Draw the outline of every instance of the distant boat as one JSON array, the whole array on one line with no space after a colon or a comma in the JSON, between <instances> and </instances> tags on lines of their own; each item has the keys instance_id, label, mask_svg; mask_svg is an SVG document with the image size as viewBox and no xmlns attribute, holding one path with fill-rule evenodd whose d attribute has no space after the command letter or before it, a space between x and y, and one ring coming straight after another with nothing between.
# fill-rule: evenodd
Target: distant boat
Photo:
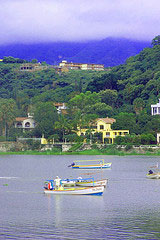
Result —
<instances>
[{"instance_id":1,"label":"distant boat","mask_svg":"<svg viewBox=\"0 0 160 240\"><path fill-rule=\"evenodd\" d=\"M64 195L99 195L99 196L103 194L104 190L104 186L99 186L97 187L86 187L88 188L83 187L83 188L81 187L77 188L79 187L72 188L58 189L60 190L52 189L53 190L48 189L44 189L44 193L47 194Z\"/></svg>"},{"instance_id":2,"label":"distant boat","mask_svg":"<svg viewBox=\"0 0 160 240\"><path fill-rule=\"evenodd\" d=\"M158 162L156 165L151 167L153 170L149 170L148 175L147 173L147 178L152 179L160 179L160 170L158 168Z\"/></svg>"},{"instance_id":3,"label":"distant boat","mask_svg":"<svg viewBox=\"0 0 160 240\"><path fill-rule=\"evenodd\" d=\"M75 161L67 167L72 167L74 169L104 169L111 168L112 163L104 163L104 159L101 159L97 160L83 160ZM91 163L92 161L92 165Z\"/></svg>"},{"instance_id":4,"label":"distant boat","mask_svg":"<svg viewBox=\"0 0 160 240\"><path fill-rule=\"evenodd\" d=\"M155 172L157 173L153 173L149 174L148 172L147 177L147 178L152 179L160 179L160 172Z\"/></svg>"}]
</instances>

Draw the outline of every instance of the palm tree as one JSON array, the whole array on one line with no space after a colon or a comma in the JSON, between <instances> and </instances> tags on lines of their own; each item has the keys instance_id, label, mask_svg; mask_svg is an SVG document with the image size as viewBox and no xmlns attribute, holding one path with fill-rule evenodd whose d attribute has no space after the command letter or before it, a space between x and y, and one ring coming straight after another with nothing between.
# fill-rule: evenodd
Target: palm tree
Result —
<instances>
[{"instance_id":1,"label":"palm tree","mask_svg":"<svg viewBox=\"0 0 160 240\"><path fill-rule=\"evenodd\" d=\"M3 131L2 132L4 133L2 133L6 138L7 134L7 127L10 127L13 123L15 119L16 113L16 105L14 100L12 99L0 99L0 122L2 126Z\"/></svg>"},{"instance_id":2,"label":"palm tree","mask_svg":"<svg viewBox=\"0 0 160 240\"><path fill-rule=\"evenodd\" d=\"M66 132L66 131L70 131L71 129L71 125L66 117L62 114L60 114L58 118L58 121L55 122L54 127L54 128L59 130L62 131L63 138L62 136L63 139L63 143L65 139L64 137Z\"/></svg>"}]
</instances>

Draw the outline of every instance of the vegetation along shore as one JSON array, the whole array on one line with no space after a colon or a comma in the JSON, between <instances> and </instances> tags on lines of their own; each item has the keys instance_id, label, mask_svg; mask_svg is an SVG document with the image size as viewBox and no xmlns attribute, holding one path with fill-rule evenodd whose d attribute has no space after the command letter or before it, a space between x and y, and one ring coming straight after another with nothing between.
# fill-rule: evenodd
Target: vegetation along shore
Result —
<instances>
[{"instance_id":1,"label":"vegetation along shore","mask_svg":"<svg viewBox=\"0 0 160 240\"><path fill-rule=\"evenodd\" d=\"M160 111L153 109L153 114L151 114L151 105L153 106L160 100L160 35L154 38L152 42L152 47L145 48L138 54L128 58L124 64L108 68L101 68L101 72L99 66L94 64L94 70L89 68L91 65L85 65L87 70L77 69L74 63L75 70L65 67L55 67L45 63L40 63L35 58L31 62L22 59L11 57L4 57L0 62L0 152L11 152L27 154L32 152L34 154L123 154L159 154L159 149L154 147L157 143L157 134L160 133ZM94 145L93 149L83 150L73 146L65 151L57 149L54 144L59 142L67 144L72 143L79 145L92 143ZM53 145L53 149L40 151L49 144ZM105 144L105 148L97 149L98 144ZM144 148L135 148L132 146L142 146L143 144ZM6 145L10 143L14 143L10 148ZM153 147L144 147L152 144ZM74 65L72 64L64 64L68 66ZM126 146L124 148L116 146ZM23 144L22 148L19 144Z\"/></svg>"},{"instance_id":2,"label":"vegetation along shore","mask_svg":"<svg viewBox=\"0 0 160 240\"><path fill-rule=\"evenodd\" d=\"M78 147L77 150L75 150L63 151L59 148L54 147L49 150L50 149L42 150L32 150L16 151L0 152L0 155L116 155L120 156L135 155L144 155L149 156L151 155L156 156L160 156L160 146L147 145L145 146L136 146L128 145L124 146L116 145L110 145L104 146L101 148L100 148L95 145L90 145L90 148L88 149L81 149L81 151Z\"/></svg>"}]
</instances>

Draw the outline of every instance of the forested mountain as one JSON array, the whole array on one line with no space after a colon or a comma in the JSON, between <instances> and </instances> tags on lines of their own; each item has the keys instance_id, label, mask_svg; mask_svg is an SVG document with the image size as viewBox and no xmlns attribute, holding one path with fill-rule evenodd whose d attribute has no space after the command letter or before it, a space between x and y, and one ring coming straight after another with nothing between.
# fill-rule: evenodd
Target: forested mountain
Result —
<instances>
[{"instance_id":1,"label":"forested mountain","mask_svg":"<svg viewBox=\"0 0 160 240\"><path fill-rule=\"evenodd\" d=\"M47 137L55 133L59 135L70 134L77 124L89 124L90 120L99 117L113 117L117 120L113 125L113 129L128 129L131 134L144 135L135 141L141 143L142 138L144 143L156 142L156 132L160 131L160 116L151 116L151 110L150 105L156 103L160 97L160 44L156 42L151 48L146 48L136 55L128 58L125 63L111 68L110 71L104 71L98 72L94 71L72 70L58 74L51 68L39 71L30 72L24 71L20 71L20 62L24 60L11 58L4 58L4 61L0 62L0 114L5 113L5 110L1 109L4 104L8 104L7 113L10 105L15 106L16 110L13 116L26 116L27 112L33 111L41 123L32 134L35 136L41 136L44 131L48 133ZM60 117L55 116L55 119L59 119L59 125L51 126L46 127L47 119L49 119L49 112L55 102L65 102L68 107L68 115ZM42 118L39 119L40 113L46 113L44 122ZM4 124L5 120L1 117L0 124ZM7 125L10 126L11 122L10 120ZM42 127L44 123L45 127Z\"/></svg>"},{"instance_id":2,"label":"forested mountain","mask_svg":"<svg viewBox=\"0 0 160 240\"><path fill-rule=\"evenodd\" d=\"M35 58L41 62L45 61L49 64L54 64L54 65L58 63L62 60L84 63L93 63L104 64L106 67L111 66L115 66L124 63L128 57L133 56L137 54L146 47L150 46L149 42L136 41L127 39L119 38L120 39L114 38L107 38L100 41L78 42L61 42L53 43L33 44L27 45L21 44L17 44L4 46L0 46L0 58L3 58L5 56L12 56L16 58L26 59L30 61Z\"/></svg>"},{"instance_id":3,"label":"forested mountain","mask_svg":"<svg viewBox=\"0 0 160 240\"><path fill-rule=\"evenodd\" d=\"M158 96L160 92L160 45L157 45L152 48L146 48L137 55L133 57L128 58L125 64L120 65L112 68L112 71L105 74L99 78L95 78L94 81L90 82L86 90L100 92L98 91L104 90L108 88L114 90L118 91L118 100L117 104L120 106L126 104L132 105L136 98L141 98L147 103L152 101L154 102Z\"/></svg>"}]
</instances>

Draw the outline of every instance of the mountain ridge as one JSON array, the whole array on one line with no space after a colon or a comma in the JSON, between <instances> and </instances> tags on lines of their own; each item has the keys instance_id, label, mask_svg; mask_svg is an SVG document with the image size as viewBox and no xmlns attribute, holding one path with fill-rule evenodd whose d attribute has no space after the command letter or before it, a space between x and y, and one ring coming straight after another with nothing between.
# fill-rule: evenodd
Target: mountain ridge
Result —
<instances>
[{"instance_id":1,"label":"mountain ridge","mask_svg":"<svg viewBox=\"0 0 160 240\"><path fill-rule=\"evenodd\" d=\"M110 67L122 64L126 61L126 59L137 54L146 47L150 47L150 42L146 41L140 41L122 38L105 38L107 39L84 42L60 42L48 43L26 44L18 44L6 45L0 46L0 58L7 56L12 56L12 57L24 59L30 61L33 59L36 59L41 62L45 61L46 63L56 65L62 60L84 63L88 63L103 64L107 67Z\"/></svg>"}]
</instances>

